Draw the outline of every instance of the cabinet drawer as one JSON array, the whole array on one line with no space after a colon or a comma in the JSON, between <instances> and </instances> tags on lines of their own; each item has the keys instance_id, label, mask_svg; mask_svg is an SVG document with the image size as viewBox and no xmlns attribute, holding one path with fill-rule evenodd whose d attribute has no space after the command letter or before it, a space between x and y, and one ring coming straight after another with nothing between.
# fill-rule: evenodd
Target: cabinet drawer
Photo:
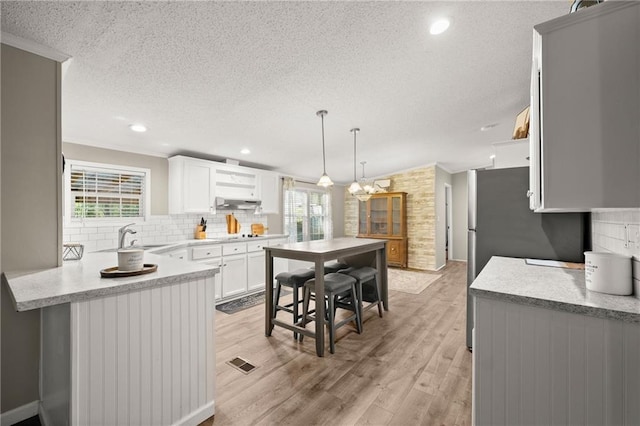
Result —
<instances>
[{"instance_id":1,"label":"cabinet drawer","mask_svg":"<svg viewBox=\"0 0 640 426\"><path fill-rule=\"evenodd\" d=\"M268 246L267 242L269 241L265 240L262 240L260 241L255 241L247 243L247 252L253 252L262 251L264 247Z\"/></svg>"},{"instance_id":2,"label":"cabinet drawer","mask_svg":"<svg viewBox=\"0 0 640 426\"><path fill-rule=\"evenodd\" d=\"M247 252L247 244L243 242L244 243L238 243L224 244L222 247L222 252L225 256L229 255L245 253Z\"/></svg>"},{"instance_id":3,"label":"cabinet drawer","mask_svg":"<svg viewBox=\"0 0 640 426\"><path fill-rule=\"evenodd\" d=\"M216 257L220 257L222 254L222 248L219 244L214 246L196 247L192 249L192 260L197 260Z\"/></svg>"},{"instance_id":4,"label":"cabinet drawer","mask_svg":"<svg viewBox=\"0 0 640 426\"><path fill-rule=\"evenodd\" d=\"M179 250L171 252L167 255L171 258L185 260L187 260L187 251L185 250Z\"/></svg>"},{"instance_id":5,"label":"cabinet drawer","mask_svg":"<svg viewBox=\"0 0 640 426\"><path fill-rule=\"evenodd\" d=\"M280 245L285 244L289 241L288 240L287 238L279 238L275 239L268 240L269 242L268 246L272 247Z\"/></svg>"}]
</instances>

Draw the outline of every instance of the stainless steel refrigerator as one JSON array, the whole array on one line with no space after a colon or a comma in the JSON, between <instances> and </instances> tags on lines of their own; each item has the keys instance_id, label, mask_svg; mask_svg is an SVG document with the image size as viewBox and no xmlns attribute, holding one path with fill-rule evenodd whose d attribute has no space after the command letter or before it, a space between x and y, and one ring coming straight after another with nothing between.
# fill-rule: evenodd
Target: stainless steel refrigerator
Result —
<instances>
[{"instance_id":1,"label":"stainless steel refrigerator","mask_svg":"<svg viewBox=\"0 0 640 426\"><path fill-rule=\"evenodd\" d=\"M529 188L529 167L482 170L472 170L468 172L468 259L467 282L468 288L493 255L499 256L556 260L575 262L584 262L584 251L590 249L590 216L586 213L534 213L529 208L529 201L526 195ZM467 347L472 348L473 310L473 298L467 295Z\"/></svg>"}]
</instances>

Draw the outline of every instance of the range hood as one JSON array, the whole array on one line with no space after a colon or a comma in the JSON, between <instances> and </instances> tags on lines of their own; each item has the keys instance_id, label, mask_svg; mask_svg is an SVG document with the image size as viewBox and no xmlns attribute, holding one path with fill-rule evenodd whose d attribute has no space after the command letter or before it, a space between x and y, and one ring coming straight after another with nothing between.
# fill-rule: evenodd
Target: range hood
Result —
<instances>
[{"instance_id":1,"label":"range hood","mask_svg":"<svg viewBox=\"0 0 640 426\"><path fill-rule=\"evenodd\" d=\"M261 200L249 199L235 199L220 197L216 197L215 202L217 210L254 210L261 205Z\"/></svg>"}]
</instances>

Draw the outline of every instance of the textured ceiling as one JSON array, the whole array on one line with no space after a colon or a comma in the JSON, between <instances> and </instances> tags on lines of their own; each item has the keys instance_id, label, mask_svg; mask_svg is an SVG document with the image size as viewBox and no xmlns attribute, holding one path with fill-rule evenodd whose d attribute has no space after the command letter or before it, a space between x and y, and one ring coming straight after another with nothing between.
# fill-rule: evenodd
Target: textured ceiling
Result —
<instances>
[{"instance_id":1,"label":"textured ceiling","mask_svg":"<svg viewBox=\"0 0 640 426\"><path fill-rule=\"evenodd\" d=\"M325 126L328 174L337 182L348 183L353 175L352 127L358 127L358 162L365 160L367 176L374 177L437 162L453 172L488 164L492 143L511 139L516 116L528 103L533 25L567 13L571 1L379 2L46 2L2 1L2 31L57 49L73 57L63 77L62 132L64 141L160 155L196 154L205 158L231 158L296 176L315 180L322 172L321 123L315 112L326 108ZM429 35L429 22L444 15L451 20L451 28L440 36ZM131 132L127 125L141 121L150 129L144 135ZM498 123L491 131L480 132L482 125ZM252 150L249 156L238 153L244 146Z\"/></svg>"}]
</instances>

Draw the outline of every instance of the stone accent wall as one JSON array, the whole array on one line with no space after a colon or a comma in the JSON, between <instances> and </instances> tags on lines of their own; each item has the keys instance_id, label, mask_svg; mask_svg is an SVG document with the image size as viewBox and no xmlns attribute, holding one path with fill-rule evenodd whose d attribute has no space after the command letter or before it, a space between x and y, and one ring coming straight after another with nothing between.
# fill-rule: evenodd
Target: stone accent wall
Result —
<instances>
[{"instance_id":1,"label":"stone accent wall","mask_svg":"<svg viewBox=\"0 0 640 426\"><path fill-rule=\"evenodd\" d=\"M417 169L385 177L392 180L389 192L407 192L407 224L408 246L408 267L416 269L435 270L436 266L436 223L435 192L436 170L434 165ZM358 201L345 190L345 236L355 236L357 233Z\"/></svg>"}]
</instances>

